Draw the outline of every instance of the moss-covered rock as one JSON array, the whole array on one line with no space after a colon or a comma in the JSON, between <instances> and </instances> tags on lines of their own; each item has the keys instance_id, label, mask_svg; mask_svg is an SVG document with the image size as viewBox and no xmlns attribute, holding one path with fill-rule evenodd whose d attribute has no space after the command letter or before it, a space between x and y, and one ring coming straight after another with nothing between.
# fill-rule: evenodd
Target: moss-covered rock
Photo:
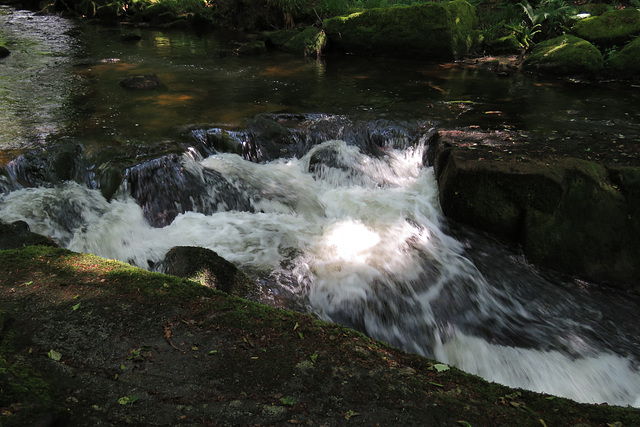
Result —
<instances>
[{"instance_id":1,"label":"moss-covered rock","mask_svg":"<svg viewBox=\"0 0 640 427\"><path fill-rule=\"evenodd\" d=\"M621 50L612 56L607 63L607 66L614 71L626 76L635 76L640 75L640 38L637 38L629 43Z\"/></svg>"},{"instance_id":2,"label":"moss-covered rock","mask_svg":"<svg viewBox=\"0 0 640 427\"><path fill-rule=\"evenodd\" d=\"M326 45L327 40L325 32L312 26L309 26L289 39L282 45L281 49L288 52L297 53L307 56L319 56Z\"/></svg>"},{"instance_id":3,"label":"moss-covered rock","mask_svg":"<svg viewBox=\"0 0 640 427\"><path fill-rule=\"evenodd\" d=\"M572 28L572 32L577 36L602 47L624 44L634 36L640 34L640 10L633 8L628 8L621 10L614 10L606 12L599 16L594 16L578 21Z\"/></svg>"},{"instance_id":4,"label":"moss-covered rock","mask_svg":"<svg viewBox=\"0 0 640 427\"><path fill-rule=\"evenodd\" d=\"M445 214L455 220L522 244L527 257L535 263L601 283L610 283L625 289L640 292L637 280L640 275L640 210L640 168L627 167L614 170L592 161L570 158L553 161L534 161L522 162L503 160L487 160L492 157L488 148L479 147L474 150L458 147L445 147L440 145L434 160L442 208Z\"/></svg>"},{"instance_id":5,"label":"moss-covered rock","mask_svg":"<svg viewBox=\"0 0 640 427\"><path fill-rule=\"evenodd\" d=\"M381 9L373 9L344 16L331 18L324 21L323 27L331 47L345 51L366 55L401 56L429 59L449 59L459 57L469 53L478 41L477 20L475 8L464 0L456 0L446 3L430 3Z\"/></svg>"},{"instance_id":6,"label":"moss-covered rock","mask_svg":"<svg viewBox=\"0 0 640 427\"><path fill-rule=\"evenodd\" d=\"M207 248L178 246L171 249L167 254L163 262L163 266L167 274L196 281L205 286L217 289L229 294L245 298L256 295L257 287L255 282L233 264L221 257L215 252Z\"/></svg>"},{"instance_id":7,"label":"moss-covered rock","mask_svg":"<svg viewBox=\"0 0 640 427\"><path fill-rule=\"evenodd\" d=\"M493 40L489 40L485 41L488 50L493 53L498 54L503 54L518 53L523 50L519 40L515 34L511 34Z\"/></svg>"},{"instance_id":8,"label":"moss-covered rock","mask_svg":"<svg viewBox=\"0 0 640 427\"><path fill-rule=\"evenodd\" d=\"M590 74L601 70L604 66L604 61L601 52L591 43L583 39L570 35L563 35L538 44L524 62L525 69L532 70L561 75L570 74Z\"/></svg>"}]
</instances>

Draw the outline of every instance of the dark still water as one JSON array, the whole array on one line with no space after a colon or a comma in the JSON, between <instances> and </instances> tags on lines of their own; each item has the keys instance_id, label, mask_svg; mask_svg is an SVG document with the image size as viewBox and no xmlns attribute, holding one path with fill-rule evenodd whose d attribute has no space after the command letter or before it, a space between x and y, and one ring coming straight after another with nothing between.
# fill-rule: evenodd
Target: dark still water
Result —
<instances>
[{"instance_id":1,"label":"dark still water","mask_svg":"<svg viewBox=\"0 0 640 427\"><path fill-rule=\"evenodd\" d=\"M227 54L242 36L235 34L197 34L140 28L92 26L0 7L0 39L13 53L0 62L0 221L27 220L32 230L49 236L68 248L126 261L147 269L157 265L173 245L209 247L249 272L263 286L259 301L309 312L325 320L343 323L402 348L438 359L495 381L590 402L640 406L639 302L631 297L536 270L515 250L451 225L441 213L432 168L424 164L425 144L435 128L474 127L486 130L557 136L578 133L638 143L640 117L638 88L592 87L523 75L508 75L441 64L347 56L316 61L276 52L248 58ZM126 77L155 73L163 85L155 90L126 90L118 83Z\"/></svg>"}]
</instances>

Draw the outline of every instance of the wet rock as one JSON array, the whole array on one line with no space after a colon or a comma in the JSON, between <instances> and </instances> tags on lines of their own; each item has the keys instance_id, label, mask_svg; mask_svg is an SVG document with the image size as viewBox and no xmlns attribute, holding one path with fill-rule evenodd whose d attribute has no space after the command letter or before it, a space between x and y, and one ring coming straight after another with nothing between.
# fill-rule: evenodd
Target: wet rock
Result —
<instances>
[{"instance_id":1,"label":"wet rock","mask_svg":"<svg viewBox=\"0 0 640 427\"><path fill-rule=\"evenodd\" d=\"M209 214L217 211L222 207L229 210L248 211L252 210L249 200L242 194L240 190L234 187L218 172L203 168L194 162L187 164L183 162L180 156L173 154L151 160L127 169L125 174L125 178L131 195L143 209L146 220L154 227L163 227L171 223L178 214L190 211L194 211Z\"/></svg>"},{"instance_id":2,"label":"wet rock","mask_svg":"<svg viewBox=\"0 0 640 427\"><path fill-rule=\"evenodd\" d=\"M33 187L72 180L86 181L86 168L84 164L84 151L82 146L77 144L64 144L48 150L37 149L26 152L8 163L5 169L12 183L11 187L16 188L21 186L28 187Z\"/></svg>"},{"instance_id":3,"label":"wet rock","mask_svg":"<svg viewBox=\"0 0 640 427\"><path fill-rule=\"evenodd\" d=\"M324 21L323 28L328 38L328 47L354 53L367 55L400 56L431 59L448 59L460 57L469 53L477 42L478 33L476 29L478 24L475 8L464 0L455 0L447 3L430 3L381 9L372 9L345 16L331 18Z\"/></svg>"},{"instance_id":4,"label":"wet rock","mask_svg":"<svg viewBox=\"0 0 640 427\"><path fill-rule=\"evenodd\" d=\"M594 16L578 21L571 29L572 33L601 47L607 47L615 45L623 45L634 36L640 34L640 10L633 8L628 8L620 10L614 10L606 12L599 16Z\"/></svg>"},{"instance_id":5,"label":"wet rock","mask_svg":"<svg viewBox=\"0 0 640 427\"><path fill-rule=\"evenodd\" d=\"M591 43L583 39L570 35L565 35L542 42L538 44L524 62L525 69L530 70L534 70L558 75L577 74L590 74L602 70L604 66L603 58L601 52Z\"/></svg>"},{"instance_id":6,"label":"wet rock","mask_svg":"<svg viewBox=\"0 0 640 427\"><path fill-rule=\"evenodd\" d=\"M217 289L231 295L246 298L256 293L257 286L255 282L233 264L221 257L215 252L209 249L198 247L190 247L181 246L170 249L160 267L168 274L197 281L203 285Z\"/></svg>"},{"instance_id":7,"label":"wet rock","mask_svg":"<svg viewBox=\"0 0 640 427\"><path fill-rule=\"evenodd\" d=\"M10 55L10 51L4 46L0 46L0 58L4 58Z\"/></svg>"},{"instance_id":8,"label":"wet rock","mask_svg":"<svg viewBox=\"0 0 640 427\"><path fill-rule=\"evenodd\" d=\"M25 246L38 245L56 247L59 246L47 237L31 232L28 224L24 221L17 221L10 224L7 224L0 221L0 250L17 249L22 248Z\"/></svg>"},{"instance_id":9,"label":"wet rock","mask_svg":"<svg viewBox=\"0 0 640 427\"><path fill-rule=\"evenodd\" d=\"M434 165L439 186L440 202L445 215L457 221L522 244L526 256L535 263L596 282L606 283L639 293L640 265L636 262L640 257L640 167L605 166L592 161L572 158L521 161L506 159L495 160L490 147L477 145L473 150L435 140Z\"/></svg>"},{"instance_id":10,"label":"wet rock","mask_svg":"<svg viewBox=\"0 0 640 427\"><path fill-rule=\"evenodd\" d=\"M122 35L121 40L124 42L134 42L139 41L142 39L141 35L140 35L136 33L129 33Z\"/></svg>"},{"instance_id":11,"label":"wet rock","mask_svg":"<svg viewBox=\"0 0 640 427\"><path fill-rule=\"evenodd\" d=\"M238 48L237 47L236 51L238 55L247 56L255 56L263 54L267 52L267 49L264 41L259 41L255 41L243 44Z\"/></svg>"},{"instance_id":12,"label":"wet rock","mask_svg":"<svg viewBox=\"0 0 640 427\"><path fill-rule=\"evenodd\" d=\"M120 86L126 89L138 90L153 89L160 87L162 84L158 77L154 74L147 74L149 75L127 77L119 82Z\"/></svg>"}]
</instances>

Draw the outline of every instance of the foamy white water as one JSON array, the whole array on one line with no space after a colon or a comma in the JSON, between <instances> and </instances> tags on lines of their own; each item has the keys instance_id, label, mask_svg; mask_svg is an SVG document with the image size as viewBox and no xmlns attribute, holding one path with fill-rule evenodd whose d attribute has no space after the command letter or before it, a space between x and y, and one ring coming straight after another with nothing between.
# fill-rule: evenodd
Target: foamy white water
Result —
<instances>
[{"instance_id":1,"label":"foamy white water","mask_svg":"<svg viewBox=\"0 0 640 427\"><path fill-rule=\"evenodd\" d=\"M57 188L24 189L0 198L0 219L5 221L26 220L34 231L50 236L71 249L119 259L144 267L158 263L172 246L193 245L209 248L246 269L288 279L277 282L321 318L347 324L407 350L427 355L500 383L568 397L583 402L640 406L640 377L637 358L620 350L637 343L637 330L614 338L596 330L588 318L573 317L562 303L578 307L583 303L562 289L554 289L554 298L531 300L518 292L518 272L500 272L507 278L499 283L489 281L466 255L463 244L448 234L437 201L437 189L432 170L422 166L423 147L403 151L389 149L382 158L370 157L340 141L329 141L313 149L306 157L254 165L232 154L216 155L199 162L185 156L184 167L196 175L209 168L222 174L249 202L254 212L219 211L209 215L191 211L180 215L165 228L153 228L145 221L142 209L131 199L125 197L108 202L98 192L70 182ZM535 282L525 286L541 286L539 293L551 292L553 285Z\"/></svg>"}]
</instances>

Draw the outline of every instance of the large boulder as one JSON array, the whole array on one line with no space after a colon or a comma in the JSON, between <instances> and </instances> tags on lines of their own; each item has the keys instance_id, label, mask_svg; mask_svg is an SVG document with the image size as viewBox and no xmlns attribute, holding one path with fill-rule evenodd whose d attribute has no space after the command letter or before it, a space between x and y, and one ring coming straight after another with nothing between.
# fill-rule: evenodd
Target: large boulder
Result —
<instances>
[{"instance_id":1,"label":"large boulder","mask_svg":"<svg viewBox=\"0 0 640 427\"><path fill-rule=\"evenodd\" d=\"M476 44L478 37L477 25L478 21L475 8L464 0L456 0L446 3L430 3L408 6L374 9L324 20L323 27L328 39L328 46L352 53L375 56L401 56L436 60L457 58L468 54Z\"/></svg>"},{"instance_id":2,"label":"large boulder","mask_svg":"<svg viewBox=\"0 0 640 427\"><path fill-rule=\"evenodd\" d=\"M578 21L571 29L574 34L599 46L604 47L616 45L623 45L634 36L640 34L640 10L633 8L608 11L599 16L594 16Z\"/></svg>"},{"instance_id":3,"label":"large boulder","mask_svg":"<svg viewBox=\"0 0 640 427\"><path fill-rule=\"evenodd\" d=\"M198 247L177 246L171 249L167 254L162 264L162 269L168 274L183 278L187 278L198 282L205 286L217 289L228 294L244 298L255 296L257 289L255 282L233 264L220 256L215 252L209 249Z\"/></svg>"},{"instance_id":4,"label":"large boulder","mask_svg":"<svg viewBox=\"0 0 640 427\"><path fill-rule=\"evenodd\" d=\"M491 147L478 146L471 150L464 147L448 146L440 141L435 143L433 160L439 187L440 202L445 215L457 221L522 244L526 256L535 263L587 279L639 292L640 260L640 167L609 167L587 160L572 158L520 161L504 159L492 160Z\"/></svg>"},{"instance_id":5,"label":"large boulder","mask_svg":"<svg viewBox=\"0 0 640 427\"><path fill-rule=\"evenodd\" d=\"M640 38L636 38L625 46L624 48L612 56L607 63L607 65L610 69L623 76L631 77L640 75Z\"/></svg>"},{"instance_id":6,"label":"large boulder","mask_svg":"<svg viewBox=\"0 0 640 427\"><path fill-rule=\"evenodd\" d=\"M537 45L526 59L524 63L525 69L560 75L573 74L589 74L597 72L603 69L604 63L601 52L591 43L583 39L570 35L564 35L543 42Z\"/></svg>"}]
</instances>

